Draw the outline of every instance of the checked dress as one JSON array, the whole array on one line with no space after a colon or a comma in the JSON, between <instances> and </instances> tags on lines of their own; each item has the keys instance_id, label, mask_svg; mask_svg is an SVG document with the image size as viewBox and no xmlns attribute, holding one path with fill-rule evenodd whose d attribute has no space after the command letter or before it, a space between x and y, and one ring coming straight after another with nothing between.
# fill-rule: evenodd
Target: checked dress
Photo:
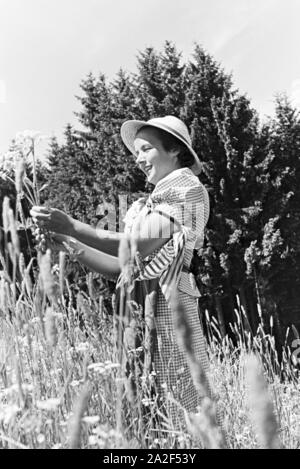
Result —
<instances>
[{"instance_id":1,"label":"checked dress","mask_svg":"<svg viewBox=\"0 0 300 469\"><path fill-rule=\"evenodd\" d=\"M194 250L202 248L204 237L204 229L209 217L209 199L207 191L204 186L189 168L181 168L174 171L158 182L149 198L142 198L135 202L128 211L124 220L125 224L125 231L129 236L147 217L153 211L167 217L179 228L162 248L156 250L149 256L143 259L137 255L138 273L135 277L135 285L157 280L153 323L154 322L155 337L151 343L152 369L156 382L158 393L166 403L175 426L178 419L182 419L182 408L189 412L196 411L201 402L201 397L198 390L194 386L185 354L177 341L173 315L171 298L176 288L178 298L185 313L191 332L191 341L195 356L201 364L207 374L209 370L206 341L203 334L200 321L198 307L199 290L196 285L194 276L189 270Z\"/></svg>"}]
</instances>

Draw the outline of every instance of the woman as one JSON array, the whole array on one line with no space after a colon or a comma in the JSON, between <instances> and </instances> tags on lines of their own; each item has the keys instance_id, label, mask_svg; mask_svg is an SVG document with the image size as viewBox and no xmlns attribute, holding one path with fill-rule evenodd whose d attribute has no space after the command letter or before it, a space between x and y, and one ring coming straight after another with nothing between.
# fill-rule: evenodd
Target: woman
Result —
<instances>
[{"instance_id":1,"label":"woman","mask_svg":"<svg viewBox=\"0 0 300 469\"><path fill-rule=\"evenodd\" d=\"M201 170L201 162L192 147L188 129L182 121L173 116L167 116L146 121L126 121L121 128L121 136L124 143L136 158L136 162L155 188L148 199L139 199L129 210L125 218L125 233L109 233L104 230L95 229L72 218L57 209L48 210L42 207L33 207L31 214L36 221L47 229L61 235L57 240L69 242L76 251L78 260L90 268L108 277L119 275L121 271L118 256L119 241L132 235L136 241L135 269L132 282L134 286L131 290L134 300L145 308L143 320L150 315L151 330L147 335L151 350L144 350L143 365L148 362L144 354L150 352L150 365L148 370L153 372L159 397L169 395L188 411L196 411L196 406L200 404L200 397L193 383L185 355L177 342L173 321L174 292L177 291L177 298L183 307L192 332L190 339L196 356L201 362L206 373L209 369L205 341L202 333L198 311L198 301L199 293L190 266L194 249L198 249L202 246L204 229L209 215L209 202L208 193L197 177ZM127 353L128 373L135 373L133 361ZM132 343L137 350L137 344L144 345L142 337L136 334ZM118 282L118 292L126 285L126 279L121 275ZM179 413L174 403L169 406L174 420ZM131 317L127 323L138 329L137 321L130 321L133 317L131 310ZM148 299L148 311L144 303Z\"/></svg>"}]
</instances>

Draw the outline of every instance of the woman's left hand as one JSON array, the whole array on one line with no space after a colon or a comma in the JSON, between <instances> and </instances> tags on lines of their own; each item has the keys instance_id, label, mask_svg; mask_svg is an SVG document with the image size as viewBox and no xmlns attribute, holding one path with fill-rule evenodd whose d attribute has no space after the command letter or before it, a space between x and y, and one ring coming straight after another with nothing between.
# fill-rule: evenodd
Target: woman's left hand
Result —
<instances>
[{"instance_id":1,"label":"woman's left hand","mask_svg":"<svg viewBox=\"0 0 300 469\"><path fill-rule=\"evenodd\" d=\"M57 234L50 233L50 240L47 244L47 248L57 252L59 251L68 252L66 245L70 243L68 236Z\"/></svg>"},{"instance_id":2,"label":"woman's left hand","mask_svg":"<svg viewBox=\"0 0 300 469\"><path fill-rule=\"evenodd\" d=\"M53 249L66 252L68 254L69 254L71 260L77 260L78 256L85 252L84 251L84 250L80 248L78 241L65 235L55 234L51 236L52 244Z\"/></svg>"}]
</instances>

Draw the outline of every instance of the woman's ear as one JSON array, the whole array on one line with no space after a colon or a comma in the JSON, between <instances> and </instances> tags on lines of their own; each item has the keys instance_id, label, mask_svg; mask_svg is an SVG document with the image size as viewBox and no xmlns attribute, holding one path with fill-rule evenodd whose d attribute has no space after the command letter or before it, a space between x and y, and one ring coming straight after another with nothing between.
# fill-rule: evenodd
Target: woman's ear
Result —
<instances>
[{"instance_id":1,"label":"woman's ear","mask_svg":"<svg viewBox=\"0 0 300 469\"><path fill-rule=\"evenodd\" d=\"M180 153L180 149L176 148L172 148L174 149L170 149L169 152L170 156L173 158L177 158Z\"/></svg>"}]
</instances>

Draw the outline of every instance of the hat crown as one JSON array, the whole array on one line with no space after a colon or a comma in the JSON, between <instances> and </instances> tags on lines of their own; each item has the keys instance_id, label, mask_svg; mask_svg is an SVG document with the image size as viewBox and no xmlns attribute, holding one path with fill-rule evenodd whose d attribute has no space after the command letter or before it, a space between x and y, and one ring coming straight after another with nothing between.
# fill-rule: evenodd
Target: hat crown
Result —
<instances>
[{"instance_id":1,"label":"hat crown","mask_svg":"<svg viewBox=\"0 0 300 469\"><path fill-rule=\"evenodd\" d=\"M191 147L191 138L187 127L183 121L176 117L171 115L168 115L168 116L156 118L153 118L148 121L149 124L154 124L152 125L158 124L162 129L164 126L167 131L171 131L178 135L179 138L183 138Z\"/></svg>"}]
</instances>

